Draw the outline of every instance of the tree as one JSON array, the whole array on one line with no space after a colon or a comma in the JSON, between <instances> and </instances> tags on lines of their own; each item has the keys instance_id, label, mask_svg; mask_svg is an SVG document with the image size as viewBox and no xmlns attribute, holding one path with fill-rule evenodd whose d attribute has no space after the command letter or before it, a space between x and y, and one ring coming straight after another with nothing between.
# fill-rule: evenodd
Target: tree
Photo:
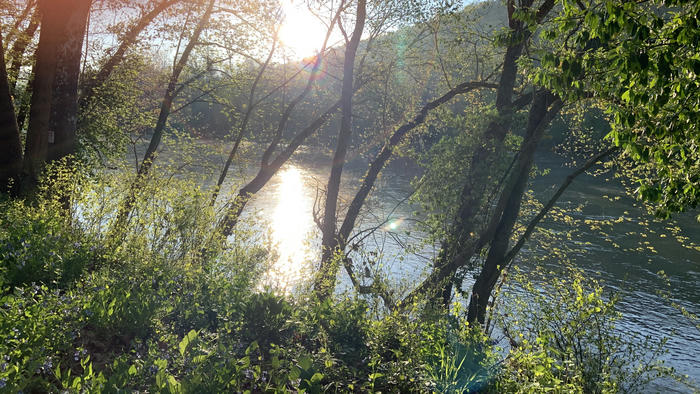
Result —
<instances>
[{"instance_id":1,"label":"tree","mask_svg":"<svg viewBox=\"0 0 700 394\"><path fill-rule=\"evenodd\" d=\"M36 55L29 121L24 157L22 184L23 192L28 193L35 188L49 151L49 144L56 144L55 131L49 128L53 125L60 127L60 137L70 136L71 131L67 129L76 120L77 102L75 106L70 103L73 98L77 98L77 75L74 64L80 64L80 51L87 16L91 1L83 0L63 0L61 1L40 1L41 26L40 37ZM52 103L60 103L69 105L65 112L52 111ZM59 56L75 56L77 52L77 58L65 59ZM60 146L65 147L62 140L57 140ZM54 91L56 87L57 94L54 102ZM70 150L70 141L66 148Z\"/></svg>"},{"instance_id":2,"label":"tree","mask_svg":"<svg viewBox=\"0 0 700 394\"><path fill-rule=\"evenodd\" d=\"M340 18L353 3L344 1L336 5L330 12L329 21L325 22L327 29L321 49L314 58L302 60L301 69L309 69L309 76L299 93L289 103L284 109L266 148L262 154L258 171L251 181L244 185L227 204L226 213L221 223L222 232L224 236L230 235L249 199L263 187L292 156L301 145L308 142L309 137L317 133L335 114L341 106L341 102L331 95L329 98L333 104L327 106L321 111L315 111L307 115L300 107L303 103L314 100L305 100L314 89L318 90L317 80L330 77L333 71L323 66L332 60L335 49L327 47L329 39ZM391 24L390 19L401 20L400 15L395 15L397 8L382 8L384 13L363 40L364 50L358 64L352 93L356 94L379 78L390 79L392 68L386 66L396 63L395 54L387 55L377 65L367 66L367 59L373 56L380 57L380 51L373 46L378 38ZM256 100L253 100L254 91L252 88L248 98L248 105L242 119L246 120L251 116L250 112L281 87L291 82L298 73L298 71L289 79L285 79L282 84ZM238 134L233 147L218 181L214 196L216 197L243 135ZM305 120L297 125L301 130L289 136L285 148L280 148L284 141L285 129L293 129L290 120L295 111ZM254 83L264 71L267 62L262 62ZM307 122L306 118L314 119ZM344 248L344 243L339 248ZM391 100L385 97L386 101Z\"/></svg>"},{"instance_id":3,"label":"tree","mask_svg":"<svg viewBox=\"0 0 700 394\"><path fill-rule=\"evenodd\" d=\"M652 204L657 214L666 217L672 213L696 207L700 201L700 77L700 28L697 21L700 5L697 1L676 0L670 1L618 2L601 0L582 3L575 1L562 1L563 10L558 22L543 34L556 45L555 50L543 57L538 81L571 100L591 96L607 105L613 119L611 132L608 137L614 144L622 148L624 155L634 163L638 196Z\"/></svg>"},{"instance_id":4,"label":"tree","mask_svg":"<svg viewBox=\"0 0 700 394\"><path fill-rule=\"evenodd\" d=\"M355 25L351 36L346 45L343 72L343 80L340 103L342 114L336 149L332 160L330 177L327 185L322 226L321 264L314 288L321 298L326 298L335 287L335 276L338 269L334 269L334 255L338 252L337 248L338 244L336 229L337 204L341 178L346 155L352 132L352 97L354 93L354 74L356 53L363 33L366 16L366 0L358 0L355 16Z\"/></svg>"},{"instance_id":5,"label":"tree","mask_svg":"<svg viewBox=\"0 0 700 394\"><path fill-rule=\"evenodd\" d=\"M4 192L8 191L8 186L9 182L14 182L13 189L17 186L18 177L22 164L22 158L20 137L15 112L14 105L8 80L2 38L2 34L0 31L0 191Z\"/></svg>"},{"instance_id":6,"label":"tree","mask_svg":"<svg viewBox=\"0 0 700 394\"><path fill-rule=\"evenodd\" d=\"M153 129L153 133L146 151L137 171L137 176L131 186L128 194L123 202L118 214L112 227L114 231L122 232L136 200L136 194L149 172L154 163L159 146L163 137L174 101L180 91L178 88L180 77L196 45L197 45L201 35L207 26L213 11L216 0L209 0L195 27L193 32L182 53L176 60L165 91L161 104L157 122Z\"/></svg>"},{"instance_id":7,"label":"tree","mask_svg":"<svg viewBox=\"0 0 700 394\"><path fill-rule=\"evenodd\" d=\"M88 104L99 86L103 84L113 71L122 61L126 52L136 41L138 35L153 22L156 17L178 1L172 0L160 2L134 22L124 35L113 53L103 65L95 76L86 82L79 97L79 82L83 43L92 1L88 0L29 1L21 14L15 21L14 43L8 51L12 61L5 80L9 83L11 94L15 91L20 70L25 64L25 53L37 29L41 24L41 32L35 56L32 74L26 89L31 98L29 103L19 103L17 119L21 126L28 113L29 122L21 172L10 176L21 181L23 192L30 195L36 185L45 162L56 160L75 153L79 108ZM29 15L29 23L23 30L19 29ZM4 131L10 133L12 129L8 128Z\"/></svg>"},{"instance_id":8,"label":"tree","mask_svg":"<svg viewBox=\"0 0 700 394\"><path fill-rule=\"evenodd\" d=\"M442 241L440 252L428 277L402 301L401 305L407 305L420 296L433 299L440 295L446 305L451 297L453 283L461 286L461 277L458 272L469 267L472 259L485 247L490 245L492 252L491 259L487 258L480 272L482 279L476 284L470 300L470 320L483 322L486 302L490 294L503 266L501 255L507 248L515 221L519 214L519 208L536 148L543 132L561 107L561 103L553 97L551 92L540 90L513 99L518 71L518 61L534 29L554 7L554 1L545 1L535 8L533 0L520 2L517 7L515 1L510 1L507 6L509 28L503 39L506 45L495 101L496 114L486 125L482 137L475 136L477 143L466 167L468 171L459 196L459 205L450 230ZM512 115L518 110L531 102L529 118L518 153L503 175L493 173L494 169L501 168L495 164L502 159L506 134L517 126ZM492 186L498 193L494 201L486 197L492 194L487 192ZM504 183L493 185L492 179L504 179ZM529 19L522 15L531 15Z\"/></svg>"}]
</instances>

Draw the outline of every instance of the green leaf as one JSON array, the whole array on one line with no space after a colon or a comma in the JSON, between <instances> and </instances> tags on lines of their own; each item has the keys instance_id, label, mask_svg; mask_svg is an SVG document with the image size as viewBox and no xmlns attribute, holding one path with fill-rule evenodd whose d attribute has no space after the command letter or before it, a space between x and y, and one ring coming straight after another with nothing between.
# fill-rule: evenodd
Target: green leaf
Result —
<instances>
[{"instance_id":1,"label":"green leaf","mask_svg":"<svg viewBox=\"0 0 700 394\"><path fill-rule=\"evenodd\" d=\"M375 380L379 378L384 376L384 374L380 373L376 372L378 373L373 373L369 375L369 379L371 380Z\"/></svg>"},{"instance_id":2,"label":"green leaf","mask_svg":"<svg viewBox=\"0 0 700 394\"><path fill-rule=\"evenodd\" d=\"M245 352L246 356L250 354L259 348L257 341L253 341L248 347Z\"/></svg>"},{"instance_id":3,"label":"green leaf","mask_svg":"<svg viewBox=\"0 0 700 394\"><path fill-rule=\"evenodd\" d=\"M184 357L187 348L191 342L195 340L198 334L199 333L195 330L191 330L182 340L179 344L179 348L180 354Z\"/></svg>"},{"instance_id":4,"label":"green leaf","mask_svg":"<svg viewBox=\"0 0 700 394\"><path fill-rule=\"evenodd\" d=\"M168 388L171 393L178 393L182 392L180 383L176 380L174 376L170 375L167 378L167 380Z\"/></svg>"},{"instance_id":5,"label":"green leaf","mask_svg":"<svg viewBox=\"0 0 700 394\"><path fill-rule=\"evenodd\" d=\"M312 361L309 357L305 356L299 359L298 364L303 370L308 370L310 369L312 365Z\"/></svg>"},{"instance_id":6,"label":"green leaf","mask_svg":"<svg viewBox=\"0 0 700 394\"><path fill-rule=\"evenodd\" d=\"M321 382L321 381L323 378L323 374L317 372L311 377L310 382L312 383L316 383Z\"/></svg>"},{"instance_id":7,"label":"green leaf","mask_svg":"<svg viewBox=\"0 0 700 394\"><path fill-rule=\"evenodd\" d=\"M630 102L630 90L627 90L622 94L621 99L624 101L628 103Z\"/></svg>"},{"instance_id":8,"label":"green leaf","mask_svg":"<svg viewBox=\"0 0 700 394\"><path fill-rule=\"evenodd\" d=\"M198 364L204 362L207 358L209 356L205 355L200 355L193 357L193 360L192 358L193 363Z\"/></svg>"}]
</instances>

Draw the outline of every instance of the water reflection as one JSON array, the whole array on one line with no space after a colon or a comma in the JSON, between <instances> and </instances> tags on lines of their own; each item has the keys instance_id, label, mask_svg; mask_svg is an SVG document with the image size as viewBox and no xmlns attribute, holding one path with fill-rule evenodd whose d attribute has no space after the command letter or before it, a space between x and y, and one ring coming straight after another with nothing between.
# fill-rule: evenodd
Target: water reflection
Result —
<instances>
[{"instance_id":1,"label":"water reflection","mask_svg":"<svg viewBox=\"0 0 700 394\"><path fill-rule=\"evenodd\" d=\"M271 235L277 257L266 276L265 284L278 290L289 293L308 273L311 256L311 248L308 241L314 225L312 218L313 198L305 182L303 171L293 165L278 173L279 183L275 185L275 205L271 218Z\"/></svg>"}]
</instances>

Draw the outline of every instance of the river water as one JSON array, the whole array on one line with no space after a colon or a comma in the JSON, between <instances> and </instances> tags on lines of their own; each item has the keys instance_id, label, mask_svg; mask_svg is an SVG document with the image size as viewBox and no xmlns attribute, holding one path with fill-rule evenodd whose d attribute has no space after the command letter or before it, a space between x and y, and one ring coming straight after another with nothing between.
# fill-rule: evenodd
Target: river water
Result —
<instances>
[{"instance_id":1,"label":"river water","mask_svg":"<svg viewBox=\"0 0 700 394\"><path fill-rule=\"evenodd\" d=\"M570 216L581 223L616 220L615 226L595 229L580 225L570 238L562 237L563 245L572 250L570 258L576 265L603 282L606 287L623 295L618 307L623 316L617 325L622 331L658 339L668 337L668 354L663 357L666 365L700 383L700 329L670 304L674 303L696 315L700 314L700 226L692 214L679 215L671 221L658 221L643 211L616 181L582 174L561 197L557 207L570 208ZM275 253L272 264L263 285L278 290L290 292L309 283L319 252L319 234L313 218L316 196L327 180L328 171L305 162L295 162L286 166L255 196L246 209L244 216L268 223L268 239ZM366 270L384 270L397 285L411 288L425 273L437 248L420 242L424 236L414 228L414 209L404 201L411 189L410 183L411 175L395 170L385 174L370 203L370 211L357 226L357 230L376 229L364 234L363 247L369 252L355 258L369 261ZM572 170L561 165L558 159L538 163L538 167L552 170L546 175L538 177L533 183L534 194L542 202L549 198L555 188ZM526 270L536 264L557 264L556 258L548 259L546 250L527 244L518 257L517 264ZM687 388L673 381L659 381L649 390L661 392L688 392ZM350 173L349 180L342 188L341 197L346 203L352 197L359 175ZM563 233L572 227L546 218L541 224L542 228ZM347 278L340 277L340 287L349 288ZM662 270L667 274L668 282L657 273ZM670 298L664 297L660 293L670 294Z\"/></svg>"}]
</instances>

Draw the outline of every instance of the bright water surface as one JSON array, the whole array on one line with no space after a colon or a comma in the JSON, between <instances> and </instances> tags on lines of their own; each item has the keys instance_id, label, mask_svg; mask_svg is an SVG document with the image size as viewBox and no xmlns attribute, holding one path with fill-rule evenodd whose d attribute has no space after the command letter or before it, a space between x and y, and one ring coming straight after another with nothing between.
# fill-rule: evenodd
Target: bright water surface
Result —
<instances>
[{"instance_id":1,"label":"bright water surface","mask_svg":"<svg viewBox=\"0 0 700 394\"><path fill-rule=\"evenodd\" d=\"M696 315L700 314L700 226L692 215L681 215L674 219L682 231L671 232L672 223L656 221L637 207L618 183L585 175L576 179L559 201L558 206L573 208L583 204L583 209L573 215L583 219L627 219L606 235L583 228L578 230L573 238L560 241L579 251L571 257L577 265L603 281L607 287L623 294L619 307L624 319L617 325L625 332L652 336L657 339L669 335L666 363L696 382L700 382L700 330L671 306L669 301L659 295L659 291L670 291L673 301ZM318 259L319 235L313 219L314 202L319 188L325 184L328 171L297 162L287 166L254 198L246 209L246 216L255 215L269 223L269 234L277 255L264 284L288 291L307 282L313 272L312 262ZM400 203L411 190L409 182L412 175L389 171L384 177L371 202L372 214L357 226L359 230L376 227L380 228L365 240L364 247L382 253L385 271L396 280L402 279L409 286L425 274L431 255L436 252L430 245L421 247L418 254L404 254L404 242L419 243L422 234L414 231L411 236L397 240L390 235L411 229L414 218L412 207ZM539 163L540 168L551 168L551 173L537 179L532 186L538 199L545 201L553 192L553 185L558 185L572 170L561 166L557 160ZM518 264L526 269L534 263L527 257L533 254L546 257L547 250L527 250L527 243L519 257ZM661 381L649 389L658 392L687 392L679 383ZM344 185L342 198L350 200L357 184L357 175L348 175L354 180ZM541 227L564 232L566 226L544 219ZM670 280L670 286L656 273L664 269ZM640 245L647 249L640 251L623 250L636 248ZM341 286L347 286L347 280L341 279ZM556 265L556 260L544 263Z\"/></svg>"}]
</instances>

